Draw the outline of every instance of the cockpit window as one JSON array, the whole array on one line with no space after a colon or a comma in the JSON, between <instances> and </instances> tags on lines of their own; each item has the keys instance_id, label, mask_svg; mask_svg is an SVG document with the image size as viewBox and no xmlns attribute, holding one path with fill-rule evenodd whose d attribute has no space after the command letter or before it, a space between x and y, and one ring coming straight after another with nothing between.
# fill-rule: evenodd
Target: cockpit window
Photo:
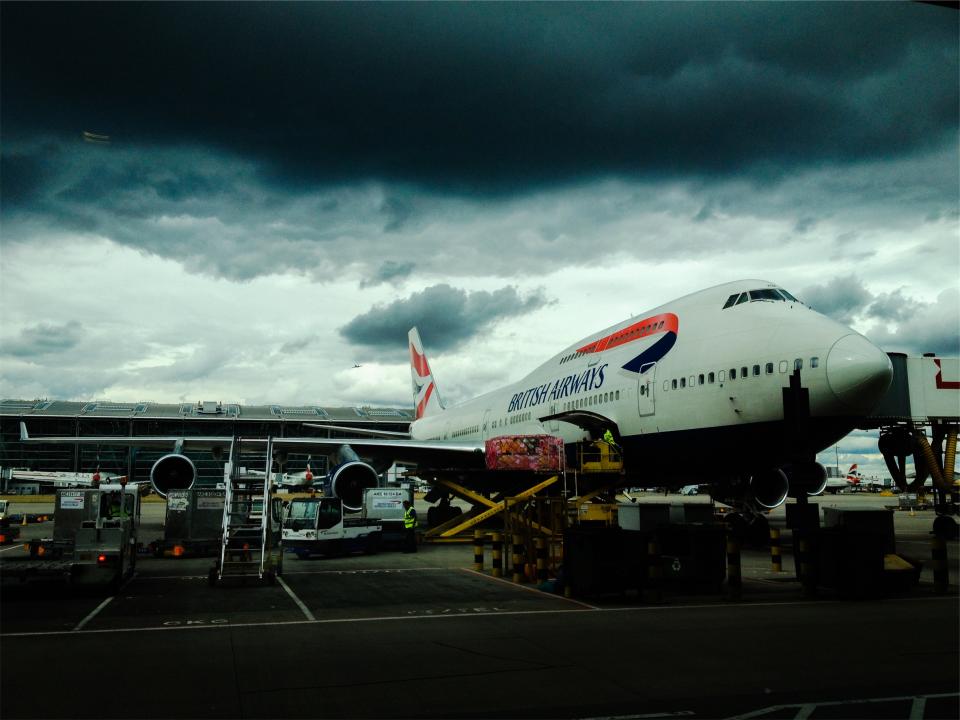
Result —
<instances>
[{"instance_id":1,"label":"cockpit window","mask_svg":"<svg viewBox=\"0 0 960 720\"><path fill-rule=\"evenodd\" d=\"M774 289L766 288L730 295L722 308L725 309L746 302L762 301L787 302L800 302L790 293L780 288Z\"/></svg>"}]
</instances>

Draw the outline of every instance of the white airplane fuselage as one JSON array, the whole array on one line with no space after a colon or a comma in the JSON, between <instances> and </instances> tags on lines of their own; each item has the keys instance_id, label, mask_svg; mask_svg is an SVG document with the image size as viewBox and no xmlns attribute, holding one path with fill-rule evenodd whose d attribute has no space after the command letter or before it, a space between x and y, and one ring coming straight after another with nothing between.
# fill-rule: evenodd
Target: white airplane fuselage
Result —
<instances>
[{"instance_id":1,"label":"white airplane fuselage","mask_svg":"<svg viewBox=\"0 0 960 720\"><path fill-rule=\"evenodd\" d=\"M562 350L519 381L455 407L426 414L410 426L413 440L481 441L501 435L552 434L572 443L591 436L576 417L549 419L553 415L587 413L607 423L623 448L627 474L657 485L666 477L702 479L712 473L739 474L778 466L798 457L812 457L847 434L884 394L892 378L892 366L886 354L857 332L803 305L765 280L744 280L693 293L590 335ZM795 369L800 369L800 386L808 392L809 412L799 433L790 417L785 422L785 393Z\"/></svg>"}]
</instances>

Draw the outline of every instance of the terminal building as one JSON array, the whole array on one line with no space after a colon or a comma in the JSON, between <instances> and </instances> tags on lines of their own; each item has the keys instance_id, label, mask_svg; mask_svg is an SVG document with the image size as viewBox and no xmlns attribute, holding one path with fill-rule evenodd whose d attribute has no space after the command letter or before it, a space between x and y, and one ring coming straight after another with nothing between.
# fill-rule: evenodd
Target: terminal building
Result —
<instances>
[{"instance_id":1,"label":"terminal building","mask_svg":"<svg viewBox=\"0 0 960 720\"><path fill-rule=\"evenodd\" d=\"M10 487L9 469L78 473L101 472L128 476L132 481L149 481L153 463L170 450L125 447L110 444L109 436L166 436L177 437L210 436L262 438L267 437L346 437L349 432L312 427L307 424L365 428L405 432L414 418L413 408L335 407L312 405L244 405L211 401L169 404L148 402L126 403L95 401L86 402L0 399L0 465L5 471L0 482L0 491L32 489ZM214 458L211 453L189 451L197 470L197 486L212 485L223 481L223 458ZM31 438L105 436L103 445L20 443L20 422L25 422ZM302 472L309 463L314 474L323 475L327 471L326 458L290 453L283 471L290 473ZM258 469L264 467L265 457L243 455Z\"/></svg>"}]
</instances>

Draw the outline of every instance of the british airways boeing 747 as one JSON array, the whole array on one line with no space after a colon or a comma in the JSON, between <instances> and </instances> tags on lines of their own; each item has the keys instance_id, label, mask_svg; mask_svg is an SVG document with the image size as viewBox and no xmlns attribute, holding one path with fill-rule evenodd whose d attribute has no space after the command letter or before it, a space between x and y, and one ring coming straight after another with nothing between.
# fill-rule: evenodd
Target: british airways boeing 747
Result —
<instances>
[{"instance_id":1,"label":"british airways boeing 747","mask_svg":"<svg viewBox=\"0 0 960 720\"><path fill-rule=\"evenodd\" d=\"M377 475L396 461L452 471L483 469L485 440L502 435L550 434L572 443L594 440L610 430L623 452L625 486L709 485L716 499L766 508L778 506L790 494L816 494L824 488L827 474L814 457L850 432L886 392L893 376L889 357L861 334L805 306L786 290L764 280L741 280L695 292L591 334L561 350L522 379L460 405L446 407L416 327L408 333L416 415L408 436L345 428L354 438L273 438L273 449L324 454L332 459L327 484L349 506L356 506L363 488L377 484ZM217 438L116 438L121 443L180 443L173 453L157 461L150 478L159 492L191 485L196 474L182 447L216 445ZM62 438L63 442L107 442L101 438Z\"/></svg>"}]
</instances>

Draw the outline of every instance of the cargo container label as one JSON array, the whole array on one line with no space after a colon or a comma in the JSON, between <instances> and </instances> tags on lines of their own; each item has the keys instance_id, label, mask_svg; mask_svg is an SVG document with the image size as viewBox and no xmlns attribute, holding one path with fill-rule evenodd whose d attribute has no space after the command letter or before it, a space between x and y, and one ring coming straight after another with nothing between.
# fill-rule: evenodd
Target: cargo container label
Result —
<instances>
[{"instance_id":1,"label":"cargo container label","mask_svg":"<svg viewBox=\"0 0 960 720\"><path fill-rule=\"evenodd\" d=\"M60 509L84 509L84 493L80 492L62 492L60 499Z\"/></svg>"},{"instance_id":2,"label":"cargo container label","mask_svg":"<svg viewBox=\"0 0 960 720\"><path fill-rule=\"evenodd\" d=\"M173 511L177 512L182 511L186 511L189 505L187 497L181 496L177 496L175 497L168 497L167 506L168 511Z\"/></svg>"},{"instance_id":3,"label":"cargo container label","mask_svg":"<svg viewBox=\"0 0 960 720\"><path fill-rule=\"evenodd\" d=\"M220 494L218 495L200 495L197 499L197 509L202 510L209 510L222 509L224 506L224 495Z\"/></svg>"}]
</instances>

